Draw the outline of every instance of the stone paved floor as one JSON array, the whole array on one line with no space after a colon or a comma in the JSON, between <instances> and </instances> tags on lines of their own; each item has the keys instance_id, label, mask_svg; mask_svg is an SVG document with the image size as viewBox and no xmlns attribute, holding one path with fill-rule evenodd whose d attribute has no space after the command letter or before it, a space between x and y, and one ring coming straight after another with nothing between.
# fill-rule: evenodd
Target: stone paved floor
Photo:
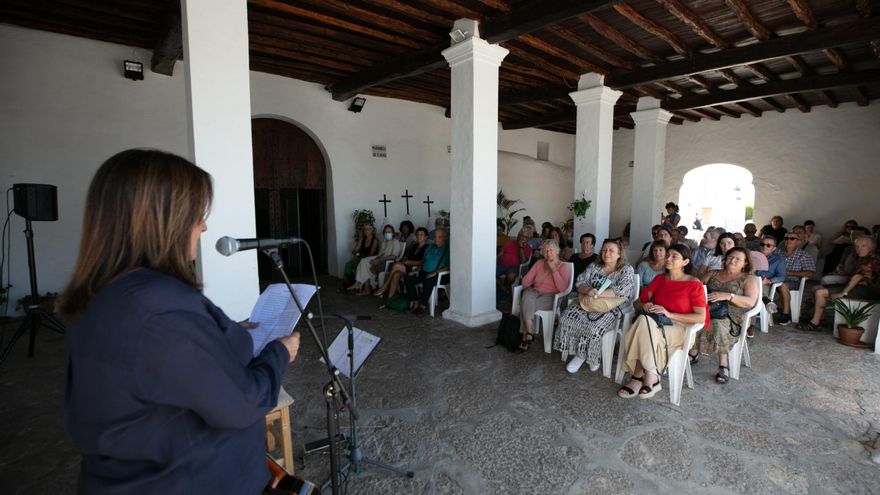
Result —
<instances>
[{"instance_id":1,"label":"stone paved floor","mask_svg":"<svg viewBox=\"0 0 880 495\"><path fill-rule=\"evenodd\" d=\"M778 326L750 342L753 368L742 370L742 379L721 387L714 383L715 363L705 357L694 368L695 390L684 389L680 408L669 404L666 389L651 400L615 398L616 386L598 373L567 374L558 354L548 355L536 346L521 356L492 345L495 328L468 329L444 320L376 310L377 298L346 296L324 290L325 311L374 315L374 319L356 325L384 338L358 379L362 448L366 456L415 471L411 480L368 465L350 479L349 494L508 494L747 493L836 494L880 493L880 466L871 463L865 444L880 426L880 355L839 345L828 332L818 335ZM37 357L27 360L23 343L0 369L0 494L73 493L79 459L61 425L62 338L45 332L39 336ZM303 444L326 435L321 387L326 380L314 347L306 337L300 356L285 377L285 387L296 400L292 410L297 473L315 481L327 478L329 461L324 453L302 456ZM329 325L328 332L333 336L341 326ZM326 280L325 287L338 287L338 281Z\"/></svg>"}]
</instances>

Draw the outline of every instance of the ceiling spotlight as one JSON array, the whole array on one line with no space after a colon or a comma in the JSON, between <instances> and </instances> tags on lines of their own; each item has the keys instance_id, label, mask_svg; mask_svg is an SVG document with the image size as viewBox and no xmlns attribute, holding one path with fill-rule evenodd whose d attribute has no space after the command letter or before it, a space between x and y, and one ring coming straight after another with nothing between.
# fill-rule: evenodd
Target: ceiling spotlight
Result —
<instances>
[{"instance_id":1,"label":"ceiling spotlight","mask_svg":"<svg viewBox=\"0 0 880 495\"><path fill-rule=\"evenodd\" d=\"M129 79L136 80L144 80L143 71L143 63L129 60L124 60L124 77Z\"/></svg>"},{"instance_id":2,"label":"ceiling spotlight","mask_svg":"<svg viewBox=\"0 0 880 495\"><path fill-rule=\"evenodd\" d=\"M366 101L364 97L355 97L348 108L348 110L352 112L357 113L361 112L364 106Z\"/></svg>"},{"instance_id":3,"label":"ceiling spotlight","mask_svg":"<svg viewBox=\"0 0 880 495\"><path fill-rule=\"evenodd\" d=\"M463 30L459 28L456 28L450 32L449 35L452 40L454 44L460 43L466 39L468 35L468 32Z\"/></svg>"}]
</instances>

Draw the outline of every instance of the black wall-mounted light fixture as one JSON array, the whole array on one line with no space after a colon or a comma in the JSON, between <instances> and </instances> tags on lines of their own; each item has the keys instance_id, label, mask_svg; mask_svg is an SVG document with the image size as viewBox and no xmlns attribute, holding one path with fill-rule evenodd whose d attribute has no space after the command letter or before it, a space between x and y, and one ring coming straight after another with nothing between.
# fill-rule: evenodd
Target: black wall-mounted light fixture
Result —
<instances>
[{"instance_id":1,"label":"black wall-mounted light fixture","mask_svg":"<svg viewBox=\"0 0 880 495\"><path fill-rule=\"evenodd\" d=\"M133 80L144 80L143 69L143 63L130 60L124 60L124 77Z\"/></svg>"},{"instance_id":2,"label":"black wall-mounted light fixture","mask_svg":"<svg viewBox=\"0 0 880 495\"><path fill-rule=\"evenodd\" d=\"M366 100L364 97L355 97L348 108L348 110L352 112L357 113L361 112L365 104Z\"/></svg>"}]
</instances>

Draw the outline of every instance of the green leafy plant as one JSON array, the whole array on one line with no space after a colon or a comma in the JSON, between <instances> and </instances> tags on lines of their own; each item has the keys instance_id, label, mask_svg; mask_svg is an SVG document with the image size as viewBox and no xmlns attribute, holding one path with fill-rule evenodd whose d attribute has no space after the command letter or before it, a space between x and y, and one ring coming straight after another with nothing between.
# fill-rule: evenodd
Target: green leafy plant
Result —
<instances>
[{"instance_id":1,"label":"green leafy plant","mask_svg":"<svg viewBox=\"0 0 880 495\"><path fill-rule=\"evenodd\" d=\"M353 219L355 223L355 232L354 236L356 240L360 237L363 226L368 225L375 227L375 217L372 210L363 209L357 210L353 213Z\"/></svg>"},{"instance_id":2,"label":"green leafy plant","mask_svg":"<svg viewBox=\"0 0 880 495\"><path fill-rule=\"evenodd\" d=\"M848 303L841 299L831 299L829 303L838 314L844 319L845 323L848 328L861 328L860 325L870 318L872 310L878 303L868 303L860 307L856 308L854 304Z\"/></svg>"},{"instance_id":3,"label":"green leafy plant","mask_svg":"<svg viewBox=\"0 0 880 495\"><path fill-rule=\"evenodd\" d=\"M746 206L745 207L745 220L753 220L754 213L754 209L752 205L748 205Z\"/></svg>"},{"instance_id":4,"label":"green leafy plant","mask_svg":"<svg viewBox=\"0 0 880 495\"><path fill-rule=\"evenodd\" d=\"M583 193L581 199L577 199L570 204L568 208L573 214L575 218L582 222L585 217L586 213L591 206L591 200L586 199Z\"/></svg>"},{"instance_id":5,"label":"green leafy plant","mask_svg":"<svg viewBox=\"0 0 880 495\"><path fill-rule=\"evenodd\" d=\"M503 192L503 190L499 190L497 197L497 207L502 210L502 216L497 219L502 221L505 229L505 233L509 236L511 232L520 221L514 218L516 214L525 210L525 208L512 209L516 204L521 203L521 200L508 198L506 196Z\"/></svg>"}]
</instances>

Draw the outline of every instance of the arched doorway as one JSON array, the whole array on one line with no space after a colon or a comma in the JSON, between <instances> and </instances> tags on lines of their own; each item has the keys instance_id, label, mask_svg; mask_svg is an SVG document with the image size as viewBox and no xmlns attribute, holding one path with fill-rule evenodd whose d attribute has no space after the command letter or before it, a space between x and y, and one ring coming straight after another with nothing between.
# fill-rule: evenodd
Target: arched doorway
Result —
<instances>
[{"instance_id":1,"label":"arched doorway","mask_svg":"<svg viewBox=\"0 0 880 495\"><path fill-rule=\"evenodd\" d=\"M315 268L318 273L327 273L326 178L326 167L322 153L312 138L296 125L281 120L269 118L254 118L252 124L256 224L257 236L263 238L300 237L308 242L314 256ZM279 251L285 261L289 276L312 275L307 251L298 244ZM266 257L261 255L258 259L260 285L282 281L280 276Z\"/></svg>"},{"instance_id":2,"label":"arched doorway","mask_svg":"<svg viewBox=\"0 0 880 495\"><path fill-rule=\"evenodd\" d=\"M714 163L694 168L684 175L679 195L679 205L682 218L681 224L692 230L691 238L699 239L703 234L691 228L698 217L703 229L709 226L720 226L729 231L740 232L745 223L751 220L755 202L755 189L751 172L746 168L732 164Z\"/></svg>"}]
</instances>

